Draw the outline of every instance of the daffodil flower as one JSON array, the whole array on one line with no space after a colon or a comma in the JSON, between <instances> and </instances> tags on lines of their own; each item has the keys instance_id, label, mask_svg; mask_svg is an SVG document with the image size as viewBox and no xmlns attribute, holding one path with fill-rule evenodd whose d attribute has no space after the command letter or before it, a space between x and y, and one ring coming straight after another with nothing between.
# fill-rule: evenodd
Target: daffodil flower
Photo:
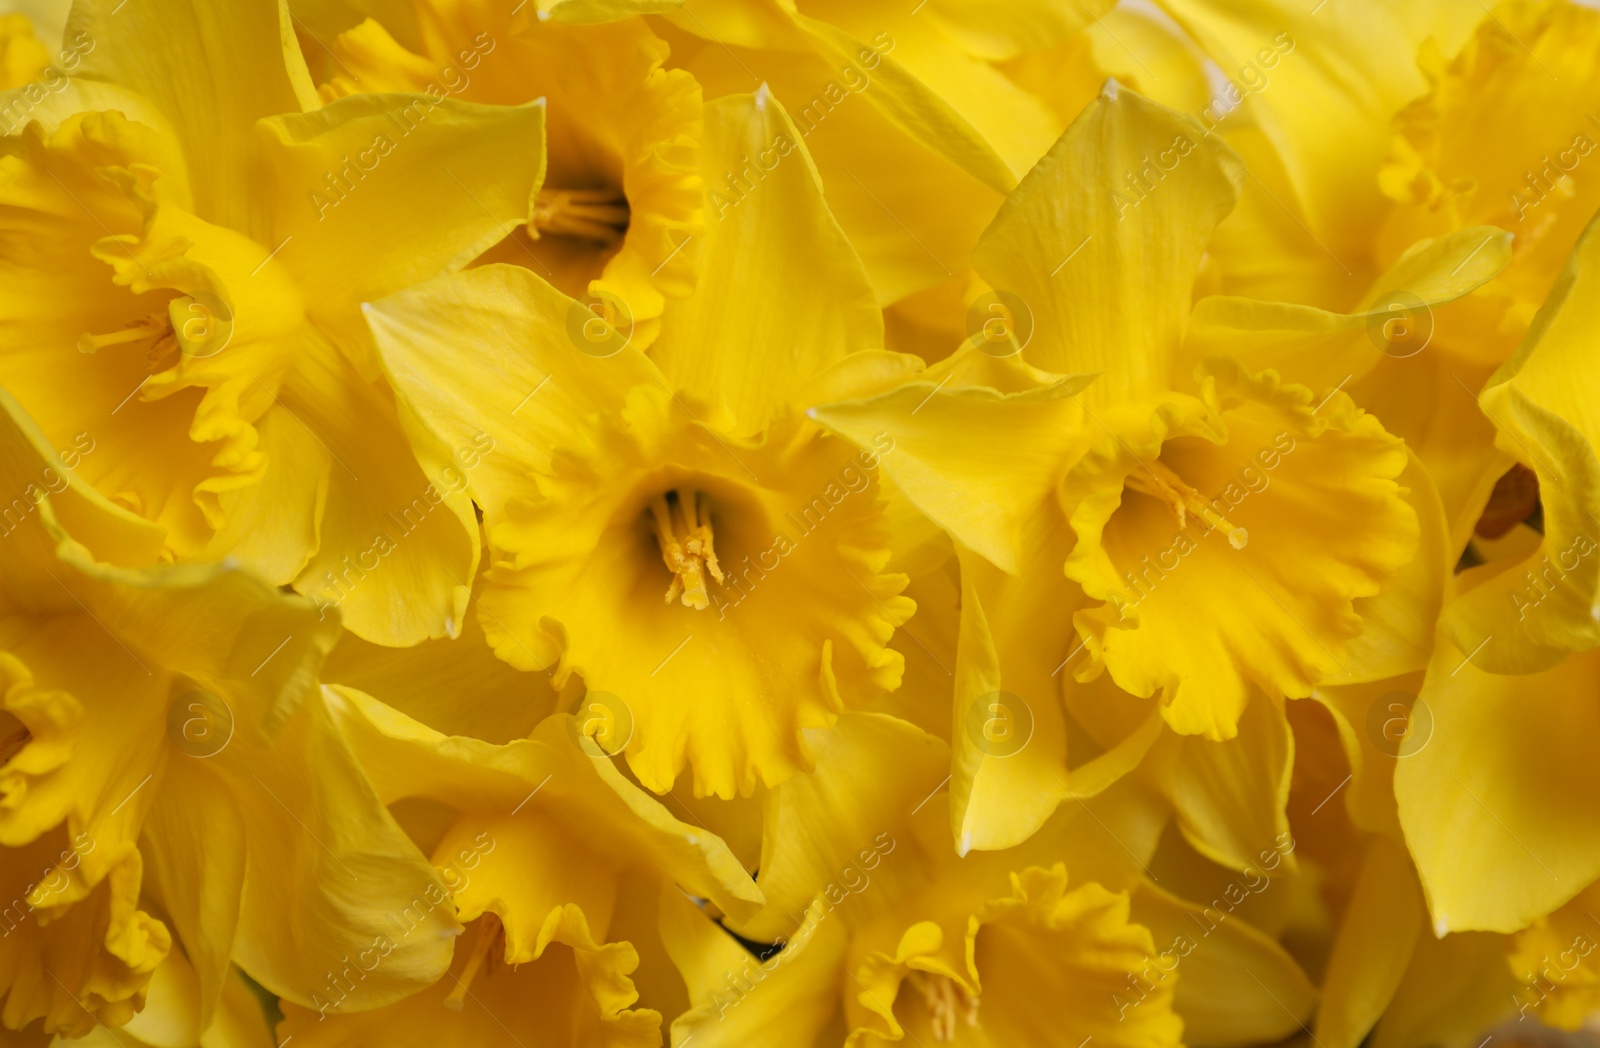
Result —
<instances>
[{"instance_id":1,"label":"daffodil flower","mask_svg":"<svg viewBox=\"0 0 1600 1048\"><path fill-rule=\"evenodd\" d=\"M752 919L728 922L742 935L777 946L753 958L701 915L682 905L662 918L668 947L685 977L694 1007L674 1023L674 1036L718 1046L747 1043L756 1031L771 1030L774 1045L813 1045L823 1030L840 1031L850 1046L911 1043L1080 1045L1086 1036L1111 1044L1241 1043L1285 1036L1311 1011L1315 992L1288 953L1239 919L1223 919L1203 936L1202 908L1175 898L1147 880L1136 857L1105 837L1094 813L1064 811L1021 848L958 857L949 846L943 787L949 756L943 743L905 722L882 714L852 713L814 734L816 767L769 794L760 879L767 903ZM1119 828L1139 827L1132 848L1153 847L1162 820L1131 790L1115 800ZM1234 987L1226 1009L1207 1004L1205 986L1242 977L1249 990Z\"/></svg>"},{"instance_id":2,"label":"daffodil flower","mask_svg":"<svg viewBox=\"0 0 1600 1048\"><path fill-rule=\"evenodd\" d=\"M819 407L815 417L854 439L882 430L908 453L884 461L887 474L964 548L963 658L955 714L959 723L992 698L1034 726L1028 744L997 754L989 739L958 732L954 834L961 847L1006 847L1027 838L1062 798L1092 792L1132 767L1154 736L1136 731L1073 784L1065 768L1066 734L1058 693L1067 672L1082 682L1107 669L1120 688L1139 697L1161 693L1161 716L1179 733L1232 738L1253 685L1275 696L1305 697L1318 680L1373 672L1349 656L1364 627L1362 609L1414 555L1420 528L1399 479L1410 465L1404 446L1336 389L1324 398L1223 359L1203 361L1191 382L1179 365L1196 269L1211 231L1233 205L1241 173L1233 153L1187 120L1111 84L1019 186L978 245L978 272L1027 310L1029 324L1007 321L1007 342L974 337L960 356L1014 353L1050 373L1098 377L1000 389L978 380L945 389L920 378L878 398ZM1156 190L1135 205L1103 189L1151 165L1160 165ZM1070 612L1081 643L1053 625ZM1067 579L1049 581L1058 563Z\"/></svg>"},{"instance_id":3,"label":"daffodil flower","mask_svg":"<svg viewBox=\"0 0 1600 1048\"><path fill-rule=\"evenodd\" d=\"M131 9L100 2L79 4L68 38L92 40L67 88L30 109L0 161L5 248L0 253L0 380L26 406L57 448L80 448L79 474L111 499L165 528L167 556L181 562L236 556L275 583L291 583L367 638L393 646L456 631L476 565L477 534L461 465L492 447L492 434L415 457L407 448L392 397L375 372L358 304L463 265L527 219L540 171L542 113L538 106L490 107L404 95L366 96L319 108L302 63L284 35L289 17L277 4L255 1L205 13L176 1Z\"/></svg>"},{"instance_id":4,"label":"daffodil flower","mask_svg":"<svg viewBox=\"0 0 1600 1048\"><path fill-rule=\"evenodd\" d=\"M139 1008L153 971L179 943L199 982L199 1028L211 1024L233 958L261 984L301 1001L301 987L389 933L385 919L436 877L388 816L330 721L313 681L336 628L302 598L282 593L233 566L161 565L162 529L114 505L75 476L9 396L0 394L0 485L19 494L10 512L22 515L0 540L0 675L7 735L0 773L0 830L11 930L0 946L5 1025L15 1029L41 1017L46 1030L78 1035L127 1022ZM371 1007L431 984L449 961L442 915L409 940L389 943L385 965L351 988L348 1007ZM311 939L283 920L285 913L318 928Z\"/></svg>"},{"instance_id":5,"label":"daffodil flower","mask_svg":"<svg viewBox=\"0 0 1600 1048\"><path fill-rule=\"evenodd\" d=\"M696 294L667 308L649 359L594 314L522 267L484 266L372 305L369 315L389 376L423 426L447 445L485 427L501 435L501 448L472 475L472 492L483 511L493 558L480 604L482 627L498 655L520 669L553 669L557 688L579 673L590 691L614 696L629 709L636 728L625 749L629 765L646 787L664 793L688 760L696 793L726 796L776 782L806 764L799 733L898 685L904 659L886 643L913 610L902 576L885 573L887 534L874 468L894 452L886 442L864 451L824 432L803 415L807 381L828 385L849 354L881 347L881 319L859 263L823 204L820 186L793 126L774 100L762 93L708 105L704 169L712 172L778 140L789 144L750 200L708 231Z\"/></svg>"},{"instance_id":6,"label":"daffodil flower","mask_svg":"<svg viewBox=\"0 0 1600 1048\"><path fill-rule=\"evenodd\" d=\"M331 52L323 95L330 98L361 92L407 91L501 105L521 105L543 97L547 111L545 174L526 226L484 258L528 266L569 295L598 301L615 312L641 349L655 339L666 298L683 298L693 288L703 226L698 148L702 132L700 88L689 72L662 69L669 48L639 17L600 25L575 24L530 6L513 15L504 4L455 4L416 0L408 14L418 27L420 53L403 49L383 23L370 19L339 35Z\"/></svg>"},{"instance_id":7,"label":"daffodil flower","mask_svg":"<svg viewBox=\"0 0 1600 1048\"><path fill-rule=\"evenodd\" d=\"M288 1008L282 1034L316 1045L469 1043L511 1046L528 1043L659 1045L660 1012L642 1005L631 976L644 953L659 955L658 935L648 915L658 894L690 892L732 915L745 917L761 904L761 894L719 837L681 821L624 777L575 719L560 714L543 721L532 737L499 745L442 735L353 689L335 687L330 702L385 802L414 811L442 810L448 816L420 822L432 843L432 859L449 891L417 900L396 922L406 926L428 912L445 912L467 924L449 973L429 990L387 1008L325 1020L320 1008Z\"/></svg>"}]
</instances>

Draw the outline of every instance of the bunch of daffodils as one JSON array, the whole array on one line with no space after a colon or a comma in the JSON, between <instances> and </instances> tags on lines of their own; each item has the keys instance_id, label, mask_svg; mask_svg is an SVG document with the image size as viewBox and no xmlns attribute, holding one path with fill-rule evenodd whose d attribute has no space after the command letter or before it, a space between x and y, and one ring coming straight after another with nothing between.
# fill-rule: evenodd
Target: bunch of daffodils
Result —
<instances>
[{"instance_id":1,"label":"bunch of daffodils","mask_svg":"<svg viewBox=\"0 0 1600 1048\"><path fill-rule=\"evenodd\" d=\"M581 0L4 0L0 18L0 1045L120 1048L1179 1048L1437 1048L1595 1044L1600 1034L1600 51L1600 6L1581 0Z\"/></svg>"}]
</instances>

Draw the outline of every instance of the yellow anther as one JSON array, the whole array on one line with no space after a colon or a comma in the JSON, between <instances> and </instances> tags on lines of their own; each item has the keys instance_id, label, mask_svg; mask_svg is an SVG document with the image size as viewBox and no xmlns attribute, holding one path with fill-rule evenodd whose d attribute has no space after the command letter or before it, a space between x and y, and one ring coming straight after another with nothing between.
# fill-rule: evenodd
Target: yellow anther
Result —
<instances>
[{"instance_id":1,"label":"yellow anther","mask_svg":"<svg viewBox=\"0 0 1600 1048\"><path fill-rule=\"evenodd\" d=\"M683 604L698 610L708 607L710 602L706 579L707 572L720 584L724 579L714 548L714 538L708 506L697 491L673 491L654 498L649 507L653 527L664 564L674 575L664 598L668 604L679 597Z\"/></svg>"},{"instance_id":2,"label":"yellow anther","mask_svg":"<svg viewBox=\"0 0 1600 1048\"><path fill-rule=\"evenodd\" d=\"M1173 471L1158 459L1142 464L1128 475L1125 482L1127 488L1166 502L1175 514L1180 529L1187 527L1187 515L1192 512L1203 522L1208 530L1221 530L1227 537L1230 545L1237 550L1242 550L1248 542L1248 532L1230 522L1205 501L1195 489L1187 484Z\"/></svg>"},{"instance_id":3,"label":"yellow anther","mask_svg":"<svg viewBox=\"0 0 1600 1048\"><path fill-rule=\"evenodd\" d=\"M545 187L537 192L534 203L535 213L529 228L536 239L544 234L588 240L610 247L620 242L628 227L630 215L627 199L619 189L558 189Z\"/></svg>"}]
</instances>

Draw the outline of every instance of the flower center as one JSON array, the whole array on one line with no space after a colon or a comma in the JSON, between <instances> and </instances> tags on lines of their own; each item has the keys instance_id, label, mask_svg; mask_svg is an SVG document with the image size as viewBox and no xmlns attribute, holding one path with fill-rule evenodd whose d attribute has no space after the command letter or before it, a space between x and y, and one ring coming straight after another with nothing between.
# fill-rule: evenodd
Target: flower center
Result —
<instances>
[{"instance_id":1,"label":"flower center","mask_svg":"<svg viewBox=\"0 0 1600 1048\"><path fill-rule=\"evenodd\" d=\"M153 375L168 369L178 363L179 347L167 309L163 309L140 320L134 321L119 330L103 335L82 334L78 341L78 350L83 353L94 353L106 346L150 341L146 361L146 372Z\"/></svg>"},{"instance_id":2,"label":"flower center","mask_svg":"<svg viewBox=\"0 0 1600 1048\"><path fill-rule=\"evenodd\" d=\"M460 975L455 977L456 984L444 1000L445 1007L460 1012L472 982L487 962L492 968L495 963L495 958L503 956L504 928L496 914L487 910L477 922L476 937L466 963ZM498 947L492 955L490 947Z\"/></svg>"},{"instance_id":3,"label":"flower center","mask_svg":"<svg viewBox=\"0 0 1600 1048\"><path fill-rule=\"evenodd\" d=\"M955 1040L958 1021L964 1021L967 1026L977 1028L979 999L970 993L958 982L945 975L911 971L906 979L920 994L929 1012L932 1036L936 1042L949 1043Z\"/></svg>"},{"instance_id":4,"label":"flower center","mask_svg":"<svg viewBox=\"0 0 1600 1048\"><path fill-rule=\"evenodd\" d=\"M1536 472L1518 463L1497 481L1483 512L1475 527L1475 534L1486 539L1498 539L1529 518L1540 508L1540 487Z\"/></svg>"},{"instance_id":5,"label":"flower center","mask_svg":"<svg viewBox=\"0 0 1600 1048\"><path fill-rule=\"evenodd\" d=\"M1200 496L1197 490L1187 484L1173 471L1157 458L1130 473L1125 480L1126 488L1165 501L1176 516L1180 530L1186 527L1188 514L1192 513L1204 523L1208 530L1220 529L1227 537L1230 545L1237 550L1242 550L1249 540L1247 531L1230 523Z\"/></svg>"},{"instance_id":6,"label":"flower center","mask_svg":"<svg viewBox=\"0 0 1600 1048\"><path fill-rule=\"evenodd\" d=\"M675 489L653 499L649 506L650 520L664 563L673 576L665 596L667 604L680 597L684 605L700 610L710 606L706 580L707 571L719 584L725 580L714 549L712 524L707 500L694 489Z\"/></svg>"},{"instance_id":7,"label":"flower center","mask_svg":"<svg viewBox=\"0 0 1600 1048\"><path fill-rule=\"evenodd\" d=\"M620 242L628 227L630 218L628 201L621 190L612 188L566 189L543 187L536 193L534 218L529 225L535 239L545 234L594 241L609 248Z\"/></svg>"}]
</instances>

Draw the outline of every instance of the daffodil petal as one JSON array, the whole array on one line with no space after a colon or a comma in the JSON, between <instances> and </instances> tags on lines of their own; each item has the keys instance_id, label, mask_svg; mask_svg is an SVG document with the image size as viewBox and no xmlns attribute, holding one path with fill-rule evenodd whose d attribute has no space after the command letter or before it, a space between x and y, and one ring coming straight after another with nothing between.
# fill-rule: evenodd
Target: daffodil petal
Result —
<instances>
[{"instance_id":1,"label":"daffodil petal","mask_svg":"<svg viewBox=\"0 0 1600 1048\"><path fill-rule=\"evenodd\" d=\"M256 120L314 105L316 96L295 38L287 6L254 1L203 13L182 0L163 0L136 8L121 7L115 0L99 0L76 7L67 29L68 37L82 32L97 45L85 54L74 75L87 80L105 81L149 98L174 128L188 164L196 212L208 221L255 234L266 226L256 179L254 127Z\"/></svg>"},{"instance_id":2,"label":"daffodil petal","mask_svg":"<svg viewBox=\"0 0 1600 1048\"><path fill-rule=\"evenodd\" d=\"M1180 956L1173 1007L1183 1021L1186 1042L1228 1046L1274 1041L1293 1035L1310 1018L1318 1000L1316 990L1295 960L1275 941L1241 919L1219 919L1199 905L1180 900L1145 881L1133 896L1132 919L1150 930L1158 949L1170 958ZM1129 990L1130 1002L1138 996Z\"/></svg>"},{"instance_id":3,"label":"daffodil petal","mask_svg":"<svg viewBox=\"0 0 1600 1048\"><path fill-rule=\"evenodd\" d=\"M995 289L1019 297L1033 317L1033 338L1024 351L1029 362L1056 373L1100 372L1086 398L1098 406L1164 388L1174 379L1173 362L1191 307L1191 288L1208 236L1234 206L1244 174L1237 157L1217 139L1205 136L1195 122L1110 82L1012 193L974 251L973 265Z\"/></svg>"},{"instance_id":4,"label":"daffodil petal","mask_svg":"<svg viewBox=\"0 0 1600 1048\"><path fill-rule=\"evenodd\" d=\"M302 287L317 289L309 311L324 323L347 327L357 348L364 337L355 307L465 265L531 217L533 197L544 176L545 111L543 105L488 106L418 95L382 94L347 97L311 113L277 116L258 125L273 207L270 233L261 239ZM349 265L350 243L361 243L363 265ZM430 206L417 208L419 194Z\"/></svg>"},{"instance_id":5,"label":"daffodil petal","mask_svg":"<svg viewBox=\"0 0 1600 1048\"><path fill-rule=\"evenodd\" d=\"M1427 896L1436 933L1478 930L1513 932L1553 910L1600 875L1600 826L1593 806L1578 800L1600 786L1600 774L1585 742L1600 728L1600 707L1588 699L1600 671L1600 658L1592 653L1570 656L1551 670L1526 676L1501 676L1484 672L1470 656L1448 643L1439 644L1419 698L1432 712L1432 736L1423 748L1400 762L1394 777L1401 822Z\"/></svg>"},{"instance_id":6,"label":"daffodil petal","mask_svg":"<svg viewBox=\"0 0 1600 1048\"><path fill-rule=\"evenodd\" d=\"M866 274L824 202L821 183L796 128L777 100L764 93L724 97L707 105L702 170L709 191L706 241L701 246L701 290L687 301L668 308L652 355L672 385L708 402L724 404L733 415L736 435L758 432L792 388L856 351L882 349L882 322ZM731 198L721 185L721 171L742 172L752 156L761 169L746 194ZM734 287L744 288L736 304L727 297ZM792 294L800 286L811 289L805 297Z\"/></svg>"},{"instance_id":7,"label":"daffodil petal","mask_svg":"<svg viewBox=\"0 0 1600 1048\"><path fill-rule=\"evenodd\" d=\"M1329 1048L1356 1048L1384 1013L1403 978L1419 935L1424 935L1425 911L1413 870L1401 844L1383 835L1372 835L1328 961L1314 1036Z\"/></svg>"}]
</instances>

